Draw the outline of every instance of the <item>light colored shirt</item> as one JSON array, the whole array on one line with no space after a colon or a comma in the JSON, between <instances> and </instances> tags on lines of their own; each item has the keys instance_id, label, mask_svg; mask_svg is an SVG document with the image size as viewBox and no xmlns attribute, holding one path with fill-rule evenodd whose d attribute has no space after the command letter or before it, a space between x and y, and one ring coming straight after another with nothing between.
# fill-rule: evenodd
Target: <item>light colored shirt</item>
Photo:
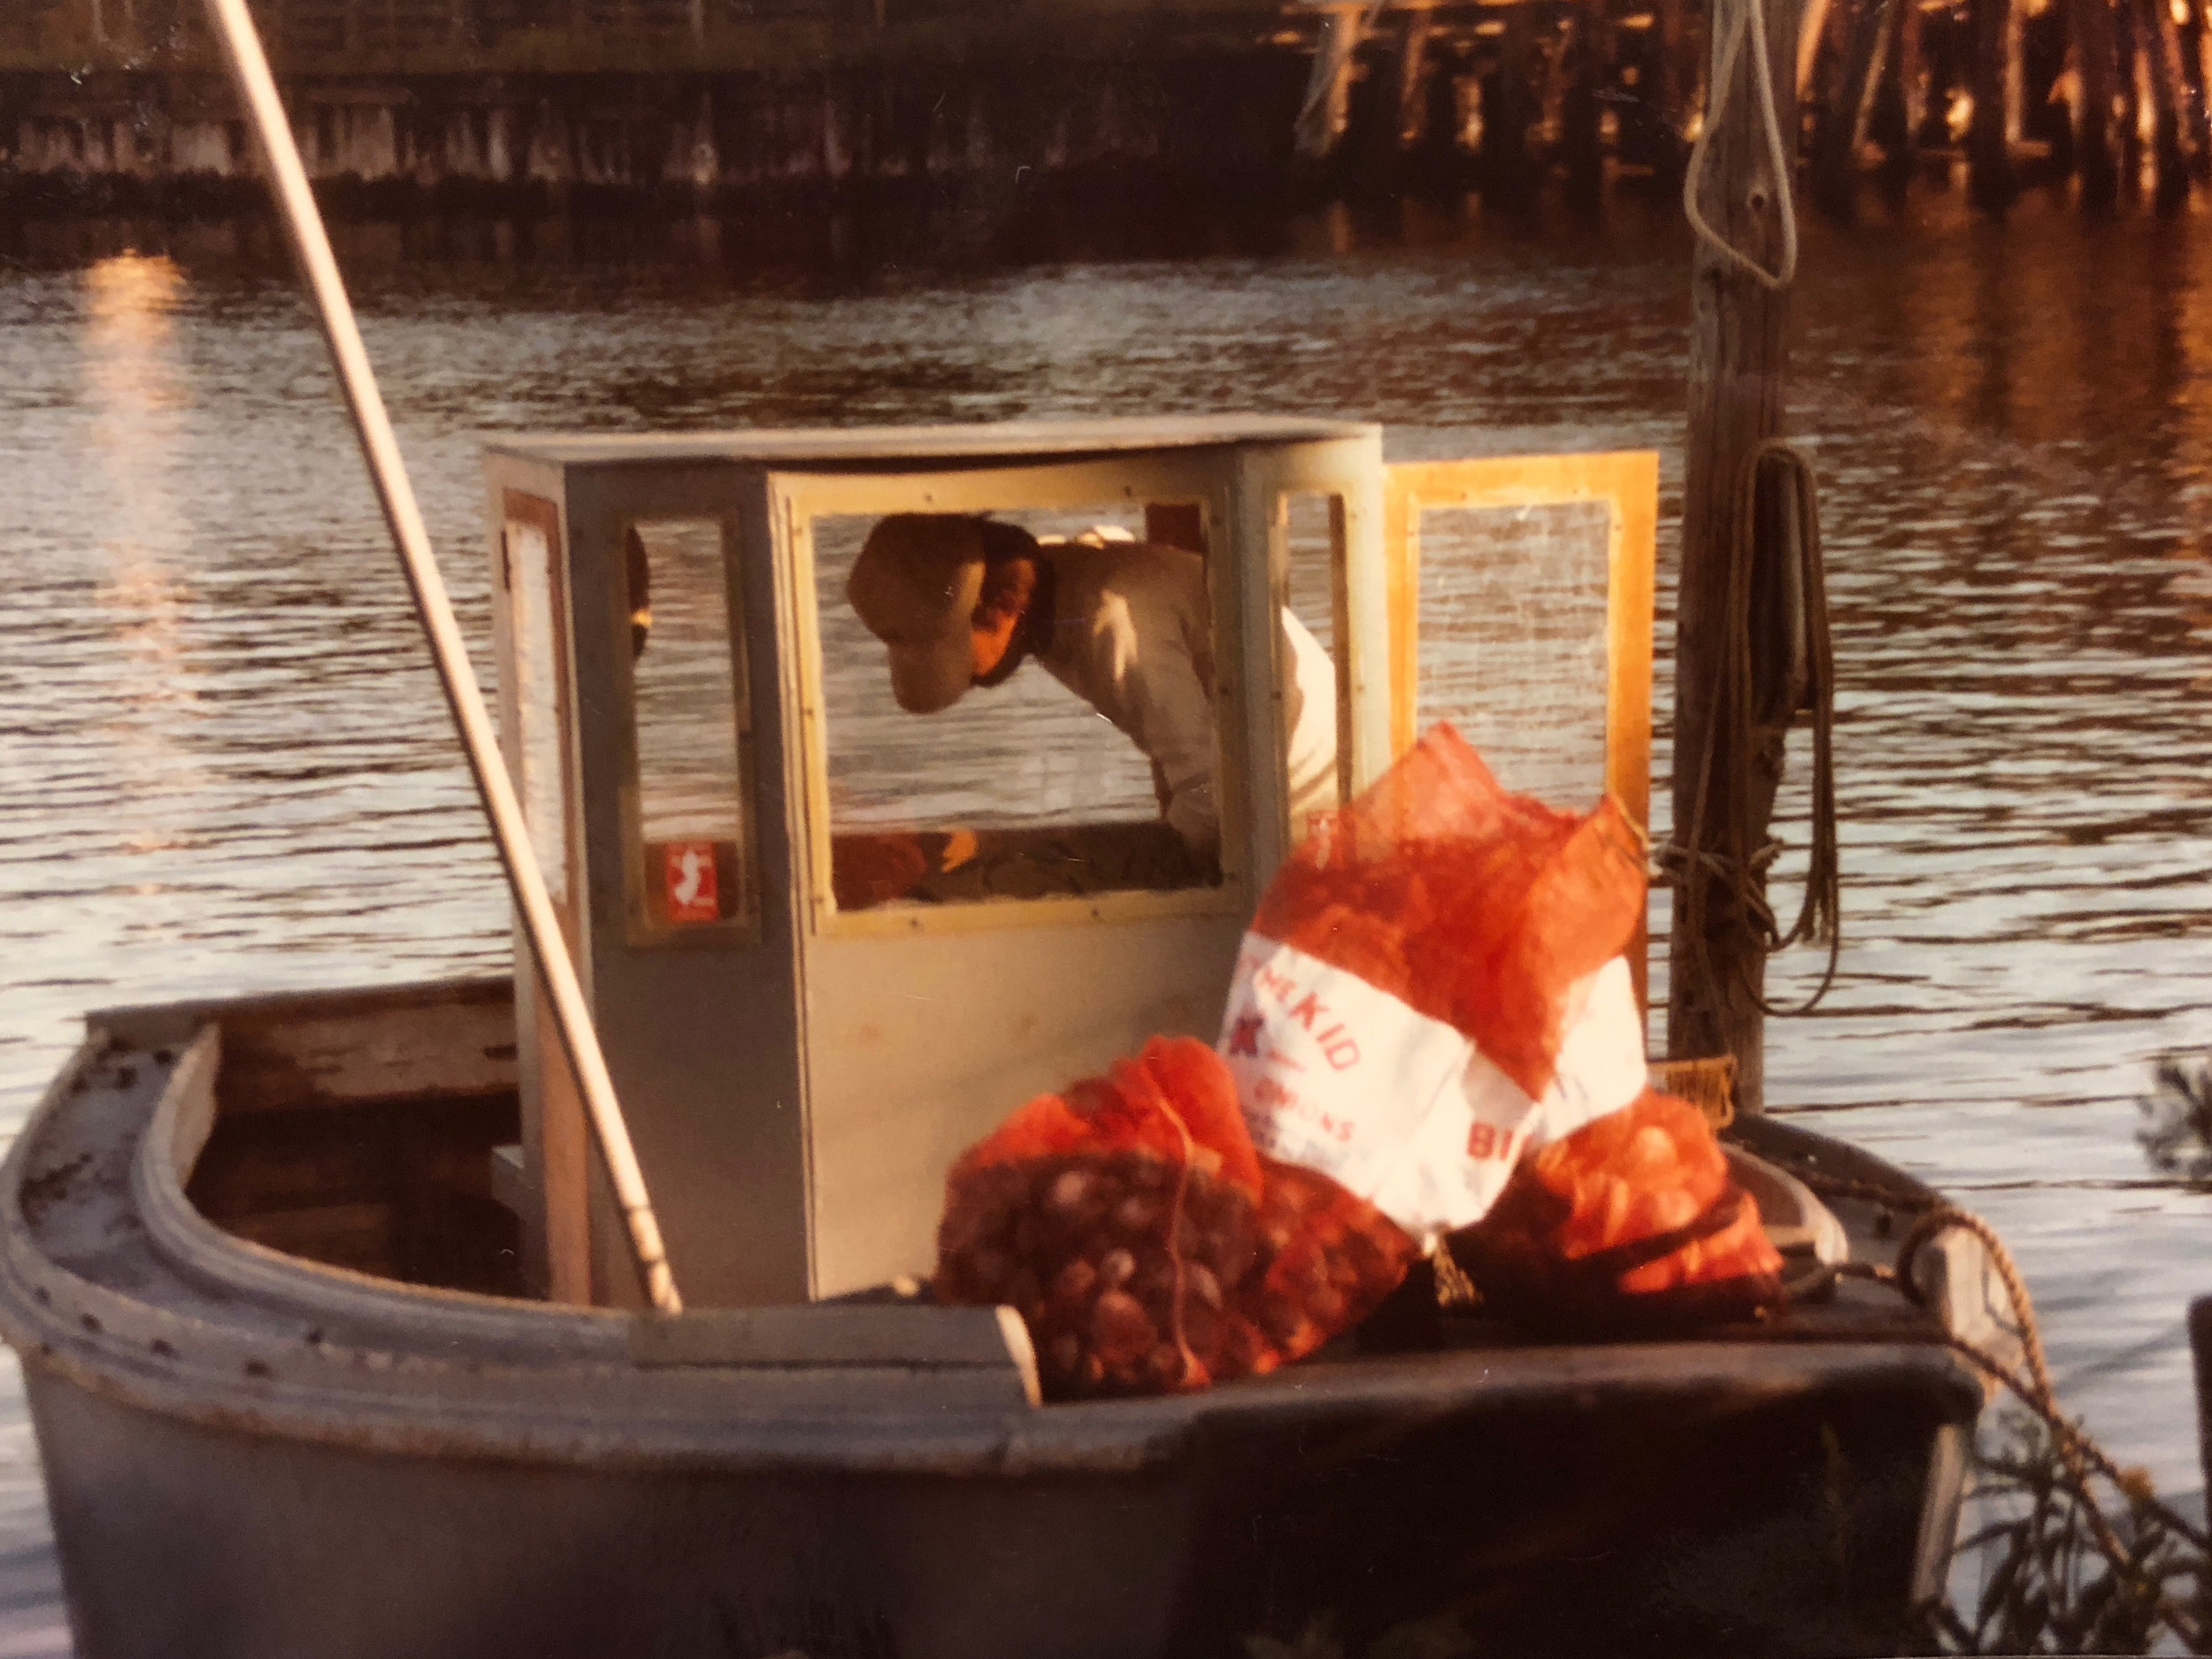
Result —
<instances>
[{"instance_id":1,"label":"light colored shirt","mask_svg":"<svg viewBox=\"0 0 2212 1659\"><path fill-rule=\"evenodd\" d=\"M1048 672L1094 708L1150 757L1163 817L1197 852L1213 854L1219 846L1218 762L1212 627L1203 561L1196 555L1163 545L1086 538L1071 545L1046 547L1055 570L1050 626L1036 657ZM1336 806L1336 695L1333 663L1311 634L1286 610L1280 617L1289 675L1285 723L1293 839L1303 836L1310 814Z\"/></svg>"}]
</instances>

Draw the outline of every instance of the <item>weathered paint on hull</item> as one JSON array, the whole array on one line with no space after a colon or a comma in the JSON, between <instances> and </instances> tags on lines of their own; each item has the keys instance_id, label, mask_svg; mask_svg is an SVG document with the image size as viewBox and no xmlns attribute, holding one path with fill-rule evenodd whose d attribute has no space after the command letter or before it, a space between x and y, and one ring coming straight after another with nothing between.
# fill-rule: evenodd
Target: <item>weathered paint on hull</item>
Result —
<instances>
[{"instance_id":1,"label":"weathered paint on hull","mask_svg":"<svg viewBox=\"0 0 2212 1659\"><path fill-rule=\"evenodd\" d=\"M501 987L461 986L286 998L104 1017L19 1140L0 1181L0 1326L23 1358L78 1641L88 1659L370 1659L584 1655L1156 1659L1236 1653L1245 1632L1294 1633L1325 1613L1349 1637L1451 1609L1516 1654L1856 1655L1901 1647L1913 1605L1939 1586L1979 1386L1901 1301L1841 1296L1784 1333L1664 1343L1530 1347L1495 1329L1308 1362L1270 1377L1173 1398L1032 1407L1000 1354L851 1348L838 1363L729 1352L675 1364L650 1357L630 1316L417 1286L257 1247L210 1224L180 1186L205 1155L239 1191L250 1137L218 1156L207 1110L349 1142L395 1106L495 1104L512 1084L511 1013ZM1782 1126L1758 1126L1763 1153L1846 1148ZM817 1332L835 1310L789 1310L780 1323ZM356 1205L313 1213L349 1240ZM890 1309L956 1322L978 1310Z\"/></svg>"},{"instance_id":2,"label":"weathered paint on hull","mask_svg":"<svg viewBox=\"0 0 2212 1659\"><path fill-rule=\"evenodd\" d=\"M1683 1426L1662 1471L1647 1459L1616 1485L1586 1486L1594 1449L1620 1452L1619 1421L1557 1439L1536 1421L1411 1434L1338 1469L1309 1468L1296 1487L1252 1509L1232 1486L1236 1462L1145 1472L1025 1479L806 1471L627 1471L378 1453L200 1425L129 1408L34 1365L28 1381L80 1650L88 1659L257 1659L667 1655L901 1655L901 1659L1117 1659L1233 1652L1237 1628L1290 1630L1330 1609L1356 1627L1466 1606L1523 1653L1858 1655L1900 1647L1938 1425L1882 1398ZM1423 1455L1516 1429L1504 1453L1440 1468Z\"/></svg>"}]
</instances>

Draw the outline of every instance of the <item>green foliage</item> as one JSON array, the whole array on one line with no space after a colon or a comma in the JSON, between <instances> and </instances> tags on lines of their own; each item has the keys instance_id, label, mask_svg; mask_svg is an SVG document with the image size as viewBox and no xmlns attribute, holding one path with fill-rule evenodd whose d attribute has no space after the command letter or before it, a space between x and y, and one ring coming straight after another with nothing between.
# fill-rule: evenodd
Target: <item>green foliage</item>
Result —
<instances>
[{"instance_id":1,"label":"green foliage","mask_svg":"<svg viewBox=\"0 0 2212 1659\"><path fill-rule=\"evenodd\" d=\"M1991 1517L1957 1544L1955 1562L1980 1578L1972 1597L1958 1595L1924 1609L1928 1641L1939 1652L1958 1654L2139 1654L2198 1643L2206 1563L2202 1554L2172 1529L2145 1475L2131 1472L2115 1486L2103 1515L2123 1553L2115 1560L2098 1541L2090 1514L2100 1498L2075 1479L2047 1425L2022 1410L2001 1417L1975 1459L1976 1507Z\"/></svg>"},{"instance_id":2,"label":"green foliage","mask_svg":"<svg viewBox=\"0 0 2212 1659\"><path fill-rule=\"evenodd\" d=\"M2208 1056L2193 1071L2180 1061L2170 1058L2160 1063L2155 1071L2154 1094L2139 1103L2147 1121L2137 1135L2139 1143L2154 1169L2199 1187L2212 1187L2212 1056Z\"/></svg>"}]
</instances>

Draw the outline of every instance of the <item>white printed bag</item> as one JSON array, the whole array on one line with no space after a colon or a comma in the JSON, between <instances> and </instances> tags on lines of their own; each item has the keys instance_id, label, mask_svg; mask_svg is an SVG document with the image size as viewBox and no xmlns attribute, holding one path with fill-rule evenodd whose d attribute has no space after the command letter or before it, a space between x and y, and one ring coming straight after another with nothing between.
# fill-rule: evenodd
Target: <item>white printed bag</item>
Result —
<instances>
[{"instance_id":1,"label":"white printed bag","mask_svg":"<svg viewBox=\"0 0 2212 1659\"><path fill-rule=\"evenodd\" d=\"M1633 1102L1647 1085L1641 1017L1624 949L1636 934L1646 891L1640 848L1615 803L1578 818L1506 792L1449 726L1435 727L1353 804L1298 847L1271 885L1239 954L1217 1047L1237 1080L1240 1104L1256 1147L1267 1157L1318 1171L1372 1205L1423 1246L1486 1215L1526 1149L1547 1144ZM1387 988L1327 956L1386 965ZM1506 1045L1494 1056L1481 1046L1485 1032ZM1532 1044L1549 1064L1530 1064Z\"/></svg>"},{"instance_id":2,"label":"white printed bag","mask_svg":"<svg viewBox=\"0 0 2212 1659\"><path fill-rule=\"evenodd\" d=\"M1245 935L1217 1046L1233 1074L1256 1147L1267 1156L1315 1169L1373 1204L1425 1248L1442 1233L1471 1225L1489 1210L1524 1149L1558 1139L1634 1100L1647 1082L1641 1024L1625 959L1617 957L1572 987L1556 1076L1540 1100L1531 1098L1465 1035L1355 975L1262 934Z\"/></svg>"}]
</instances>

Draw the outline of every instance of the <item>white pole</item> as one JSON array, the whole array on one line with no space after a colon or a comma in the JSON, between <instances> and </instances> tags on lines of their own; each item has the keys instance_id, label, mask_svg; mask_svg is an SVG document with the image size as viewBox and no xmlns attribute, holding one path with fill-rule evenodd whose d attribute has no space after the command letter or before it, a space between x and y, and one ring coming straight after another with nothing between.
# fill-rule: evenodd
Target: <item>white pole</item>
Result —
<instances>
[{"instance_id":1,"label":"white pole","mask_svg":"<svg viewBox=\"0 0 2212 1659\"><path fill-rule=\"evenodd\" d=\"M600 1046L442 578L286 115L244 0L206 0L234 84L258 139L277 203L315 303L345 396L527 936L550 994L556 1021L606 1164L641 1279L657 1310L682 1311L654 1212Z\"/></svg>"}]
</instances>

